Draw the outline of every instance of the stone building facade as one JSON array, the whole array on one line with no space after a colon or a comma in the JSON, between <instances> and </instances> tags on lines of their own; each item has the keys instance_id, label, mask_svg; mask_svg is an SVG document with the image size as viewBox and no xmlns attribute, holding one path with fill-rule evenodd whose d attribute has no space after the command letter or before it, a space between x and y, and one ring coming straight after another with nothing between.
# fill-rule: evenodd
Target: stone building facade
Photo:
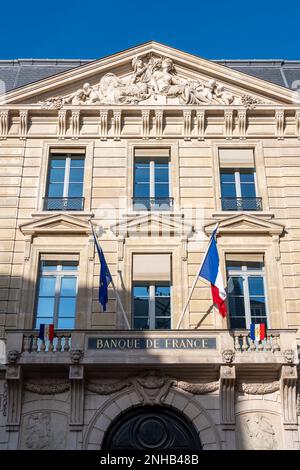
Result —
<instances>
[{"instance_id":1,"label":"stone building facade","mask_svg":"<svg viewBox=\"0 0 300 470\"><path fill-rule=\"evenodd\" d=\"M1 294L0 309L0 449L152 449L300 449L299 408L300 243L300 96L289 83L278 84L243 72L243 68L202 59L153 42L66 70L46 67L44 75L0 95L0 238ZM199 279L181 324L179 319L215 224L219 222L217 240L223 276L227 281L228 315L224 320L212 305L210 287ZM109 287L107 310L103 312L98 300L100 266L90 225L94 226L116 288ZM249 340L249 325L254 322L267 324L267 338L259 343ZM56 336L52 342L38 340L39 325L53 323Z\"/></svg>"}]
</instances>

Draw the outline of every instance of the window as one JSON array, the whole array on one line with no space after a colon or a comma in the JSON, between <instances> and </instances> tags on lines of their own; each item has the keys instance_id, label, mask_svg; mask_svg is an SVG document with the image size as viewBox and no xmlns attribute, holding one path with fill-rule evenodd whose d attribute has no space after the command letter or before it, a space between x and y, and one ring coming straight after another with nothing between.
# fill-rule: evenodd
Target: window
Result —
<instances>
[{"instance_id":1,"label":"window","mask_svg":"<svg viewBox=\"0 0 300 470\"><path fill-rule=\"evenodd\" d=\"M44 210L83 210L84 203L83 192L84 170L84 156L74 154L56 154L52 153L49 163L48 178L46 196L44 202Z\"/></svg>"},{"instance_id":2,"label":"window","mask_svg":"<svg viewBox=\"0 0 300 470\"><path fill-rule=\"evenodd\" d=\"M265 287L264 266L262 256L250 255L246 257L249 261L242 261L237 259L239 255L231 257L233 258L227 261L227 274L228 278L227 285L229 313L230 315L230 327L240 329L246 328L249 329L251 323L265 323L268 328L267 301L266 303Z\"/></svg>"},{"instance_id":3,"label":"window","mask_svg":"<svg viewBox=\"0 0 300 470\"><path fill-rule=\"evenodd\" d=\"M35 327L39 328L40 324L53 324L56 329L71 329L75 327L77 285L78 261L55 261L41 260L40 264L37 295L36 310L36 318Z\"/></svg>"},{"instance_id":4,"label":"window","mask_svg":"<svg viewBox=\"0 0 300 470\"><path fill-rule=\"evenodd\" d=\"M156 283L158 284L150 283L149 284L143 283L136 283L133 287L133 325L134 329L171 329L171 312L170 299L171 301L170 286L166 283Z\"/></svg>"},{"instance_id":5,"label":"window","mask_svg":"<svg viewBox=\"0 0 300 470\"><path fill-rule=\"evenodd\" d=\"M253 151L252 149L219 149L220 163L220 176L221 190L222 210L232 210L255 211L262 210L261 198L257 197L256 175L255 171Z\"/></svg>"},{"instance_id":6,"label":"window","mask_svg":"<svg viewBox=\"0 0 300 470\"><path fill-rule=\"evenodd\" d=\"M168 155L169 150L163 149L161 151L162 156L154 157L146 157L147 151L140 149L136 154L134 164L134 191L133 204L134 210L171 210L173 199L170 198L169 157L165 157L162 155ZM158 149L156 153L161 153Z\"/></svg>"}]
</instances>

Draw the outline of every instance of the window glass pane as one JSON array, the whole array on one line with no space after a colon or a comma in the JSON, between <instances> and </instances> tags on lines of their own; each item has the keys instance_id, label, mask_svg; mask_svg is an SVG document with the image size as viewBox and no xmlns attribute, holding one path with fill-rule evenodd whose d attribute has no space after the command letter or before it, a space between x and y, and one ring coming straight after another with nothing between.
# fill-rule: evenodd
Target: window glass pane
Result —
<instances>
[{"instance_id":1,"label":"window glass pane","mask_svg":"<svg viewBox=\"0 0 300 470\"><path fill-rule=\"evenodd\" d=\"M51 158L50 163L50 167L53 168L64 168L66 163L66 159L64 158Z\"/></svg>"},{"instance_id":2,"label":"window glass pane","mask_svg":"<svg viewBox=\"0 0 300 470\"><path fill-rule=\"evenodd\" d=\"M171 319L169 318L156 318L155 323L155 328L158 329L170 329L171 323Z\"/></svg>"},{"instance_id":3,"label":"window glass pane","mask_svg":"<svg viewBox=\"0 0 300 470\"><path fill-rule=\"evenodd\" d=\"M246 322L245 318L230 318L230 327L233 329L245 329L246 327Z\"/></svg>"},{"instance_id":4,"label":"window glass pane","mask_svg":"<svg viewBox=\"0 0 300 470\"><path fill-rule=\"evenodd\" d=\"M149 319L145 318L134 318L134 329L149 329Z\"/></svg>"},{"instance_id":5,"label":"window glass pane","mask_svg":"<svg viewBox=\"0 0 300 470\"><path fill-rule=\"evenodd\" d=\"M75 326L75 318L59 318L58 321L57 328L60 329L73 329Z\"/></svg>"},{"instance_id":6,"label":"window glass pane","mask_svg":"<svg viewBox=\"0 0 300 470\"><path fill-rule=\"evenodd\" d=\"M36 320L35 327L39 329L39 328L41 324L45 324L47 325L49 324L53 324L53 319L52 317L46 318L48 317L40 317L42 318L37 318Z\"/></svg>"},{"instance_id":7,"label":"window glass pane","mask_svg":"<svg viewBox=\"0 0 300 470\"><path fill-rule=\"evenodd\" d=\"M53 297L42 297L38 299L37 312L37 316L40 317L51 317L51 315L53 319L54 310L54 306L55 300Z\"/></svg>"},{"instance_id":8,"label":"window glass pane","mask_svg":"<svg viewBox=\"0 0 300 470\"><path fill-rule=\"evenodd\" d=\"M71 168L80 167L84 167L84 158L72 158L71 161Z\"/></svg>"},{"instance_id":9,"label":"window glass pane","mask_svg":"<svg viewBox=\"0 0 300 470\"><path fill-rule=\"evenodd\" d=\"M250 300L251 317L264 317L266 316L265 299L264 297L251 297Z\"/></svg>"},{"instance_id":10,"label":"window glass pane","mask_svg":"<svg viewBox=\"0 0 300 470\"><path fill-rule=\"evenodd\" d=\"M71 183L69 184L68 193L68 197L77 197L81 198L83 193L83 184L81 183Z\"/></svg>"},{"instance_id":11,"label":"window glass pane","mask_svg":"<svg viewBox=\"0 0 300 470\"><path fill-rule=\"evenodd\" d=\"M63 261L62 264L62 270L77 270L78 268L78 262L76 261Z\"/></svg>"},{"instance_id":12,"label":"window glass pane","mask_svg":"<svg viewBox=\"0 0 300 470\"><path fill-rule=\"evenodd\" d=\"M49 181L50 183L55 182L64 182L65 170L64 168L51 168L49 177Z\"/></svg>"},{"instance_id":13,"label":"window glass pane","mask_svg":"<svg viewBox=\"0 0 300 470\"><path fill-rule=\"evenodd\" d=\"M243 286L243 282L244 282L242 277L229 277L227 286L228 292L231 295L238 295L243 296L243 291L244 293Z\"/></svg>"},{"instance_id":14,"label":"window glass pane","mask_svg":"<svg viewBox=\"0 0 300 470\"><path fill-rule=\"evenodd\" d=\"M83 181L84 169L82 168L71 168L70 170L70 174L69 181L72 182L81 182Z\"/></svg>"},{"instance_id":15,"label":"window glass pane","mask_svg":"<svg viewBox=\"0 0 300 470\"><path fill-rule=\"evenodd\" d=\"M73 277L63 277L61 281L61 292L60 292L62 296L76 296L77 278Z\"/></svg>"},{"instance_id":16,"label":"window glass pane","mask_svg":"<svg viewBox=\"0 0 300 470\"><path fill-rule=\"evenodd\" d=\"M55 271L57 270L58 264L56 261L41 261L41 262L40 266L42 271Z\"/></svg>"},{"instance_id":17,"label":"window glass pane","mask_svg":"<svg viewBox=\"0 0 300 470\"><path fill-rule=\"evenodd\" d=\"M249 172L241 172L240 175L240 179L241 183L254 183L254 175L253 171L250 170Z\"/></svg>"},{"instance_id":18,"label":"window glass pane","mask_svg":"<svg viewBox=\"0 0 300 470\"><path fill-rule=\"evenodd\" d=\"M155 295L156 297L161 296L170 296L170 286L155 286Z\"/></svg>"},{"instance_id":19,"label":"window glass pane","mask_svg":"<svg viewBox=\"0 0 300 470\"><path fill-rule=\"evenodd\" d=\"M155 308L155 313L156 317L165 316L170 316L170 298L166 297L158 297L157 299L156 297Z\"/></svg>"},{"instance_id":20,"label":"window glass pane","mask_svg":"<svg viewBox=\"0 0 300 470\"><path fill-rule=\"evenodd\" d=\"M263 271L264 267L263 263L261 262L248 262L246 263L245 263L248 271L255 270L259 270Z\"/></svg>"},{"instance_id":21,"label":"window glass pane","mask_svg":"<svg viewBox=\"0 0 300 470\"><path fill-rule=\"evenodd\" d=\"M168 164L163 164L155 163L155 182L164 182L168 183L169 179L169 168Z\"/></svg>"},{"instance_id":22,"label":"window glass pane","mask_svg":"<svg viewBox=\"0 0 300 470\"><path fill-rule=\"evenodd\" d=\"M64 187L63 183L51 183L48 188L48 197L57 197L61 198L63 195L63 187Z\"/></svg>"},{"instance_id":23,"label":"window glass pane","mask_svg":"<svg viewBox=\"0 0 300 470\"><path fill-rule=\"evenodd\" d=\"M235 177L234 172L221 172L221 183L235 183Z\"/></svg>"},{"instance_id":24,"label":"window glass pane","mask_svg":"<svg viewBox=\"0 0 300 470\"><path fill-rule=\"evenodd\" d=\"M39 289L39 296L54 296L55 294L55 290L56 278L47 276L48 277L42 277L40 278Z\"/></svg>"},{"instance_id":25,"label":"window glass pane","mask_svg":"<svg viewBox=\"0 0 300 470\"><path fill-rule=\"evenodd\" d=\"M135 183L135 187L134 196L138 198L149 198L150 196L150 184L148 183Z\"/></svg>"},{"instance_id":26,"label":"window glass pane","mask_svg":"<svg viewBox=\"0 0 300 470\"><path fill-rule=\"evenodd\" d=\"M76 298L71 298L61 297L59 303L59 310L58 315L59 313L59 318L62 317L75 317L76 305Z\"/></svg>"},{"instance_id":27,"label":"window glass pane","mask_svg":"<svg viewBox=\"0 0 300 470\"><path fill-rule=\"evenodd\" d=\"M264 295L264 289L263 278L261 277L257 277L251 276L248 281L249 283L249 292L250 296L257 296Z\"/></svg>"},{"instance_id":28,"label":"window glass pane","mask_svg":"<svg viewBox=\"0 0 300 470\"><path fill-rule=\"evenodd\" d=\"M149 303L148 299L139 298L135 298L134 301L134 316L137 317L148 317Z\"/></svg>"},{"instance_id":29,"label":"window glass pane","mask_svg":"<svg viewBox=\"0 0 300 470\"><path fill-rule=\"evenodd\" d=\"M230 316L235 316L233 317L240 316L244 316L245 314L244 297L234 297L230 296L229 299L229 310Z\"/></svg>"},{"instance_id":30,"label":"window glass pane","mask_svg":"<svg viewBox=\"0 0 300 470\"><path fill-rule=\"evenodd\" d=\"M155 197L158 198L168 198L169 196L169 184L159 183L155 183Z\"/></svg>"},{"instance_id":31,"label":"window glass pane","mask_svg":"<svg viewBox=\"0 0 300 470\"><path fill-rule=\"evenodd\" d=\"M135 297L139 297L143 296L144 297L148 297L149 295L149 287L147 286L136 286L135 284L134 289L134 295Z\"/></svg>"},{"instance_id":32,"label":"window glass pane","mask_svg":"<svg viewBox=\"0 0 300 470\"><path fill-rule=\"evenodd\" d=\"M256 193L255 186L256 185L252 184L246 183L248 184L241 184L241 196L245 198L252 198L256 197Z\"/></svg>"},{"instance_id":33,"label":"window glass pane","mask_svg":"<svg viewBox=\"0 0 300 470\"><path fill-rule=\"evenodd\" d=\"M226 264L227 271L236 270L241 270L242 264L240 261L228 261Z\"/></svg>"},{"instance_id":34,"label":"window glass pane","mask_svg":"<svg viewBox=\"0 0 300 470\"><path fill-rule=\"evenodd\" d=\"M135 181L136 183L147 182L149 183L150 179L150 166L149 162L142 163L138 162L136 162L135 167Z\"/></svg>"},{"instance_id":35,"label":"window glass pane","mask_svg":"<svg viewBox=\"0 0 300 470\"><path fill-rule=\"evenodd\" d=\"M235 184L229 183L222 183L221 186L221 193L222 197L236 197L236 188Z\"/></svg>"}]
</instances>

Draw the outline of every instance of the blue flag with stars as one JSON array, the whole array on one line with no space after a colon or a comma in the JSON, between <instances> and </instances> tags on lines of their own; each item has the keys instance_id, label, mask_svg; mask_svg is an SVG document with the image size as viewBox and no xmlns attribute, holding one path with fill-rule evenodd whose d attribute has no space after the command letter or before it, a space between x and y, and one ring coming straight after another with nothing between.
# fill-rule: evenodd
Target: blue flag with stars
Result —
<instances>
[{"instance_id":1,"label":"blue flag with stars","mask_svg":"<svg viewBox=\"0 0 300 470\"><path fill-rule=\"evenodd\" d=\"M106 311L106 306L108 302L108 287L111 282L112 282L112 278L104 256L104 254L99 244L95 234L94 229L93 230L93 234L96 247L98 254L100 265L99 294L98 292L99 301L103 308L103 311Z\"/></svg>"}]
</instances>

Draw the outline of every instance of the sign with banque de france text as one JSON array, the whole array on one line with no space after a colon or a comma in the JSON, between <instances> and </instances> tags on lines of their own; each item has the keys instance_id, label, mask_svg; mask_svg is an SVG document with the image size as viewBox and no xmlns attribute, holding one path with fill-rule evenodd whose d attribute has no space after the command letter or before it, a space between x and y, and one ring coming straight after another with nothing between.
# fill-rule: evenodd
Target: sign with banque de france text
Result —
<instances>
[{"instance_id":1,"label":"sign with banque de france text","mask_svg":"<svg viewBox=\"0 0 300 470\"><path fill-rule=\"evenodd\" d=\"M157 338L153 337L149 338L139 337L130 338L126 337L88 337L88 349L107 350L150 350L161 349L184 350L216 349L216 338L192 338L194 337L176 338L171 337Z\"/></svg>"}]
</instances>

